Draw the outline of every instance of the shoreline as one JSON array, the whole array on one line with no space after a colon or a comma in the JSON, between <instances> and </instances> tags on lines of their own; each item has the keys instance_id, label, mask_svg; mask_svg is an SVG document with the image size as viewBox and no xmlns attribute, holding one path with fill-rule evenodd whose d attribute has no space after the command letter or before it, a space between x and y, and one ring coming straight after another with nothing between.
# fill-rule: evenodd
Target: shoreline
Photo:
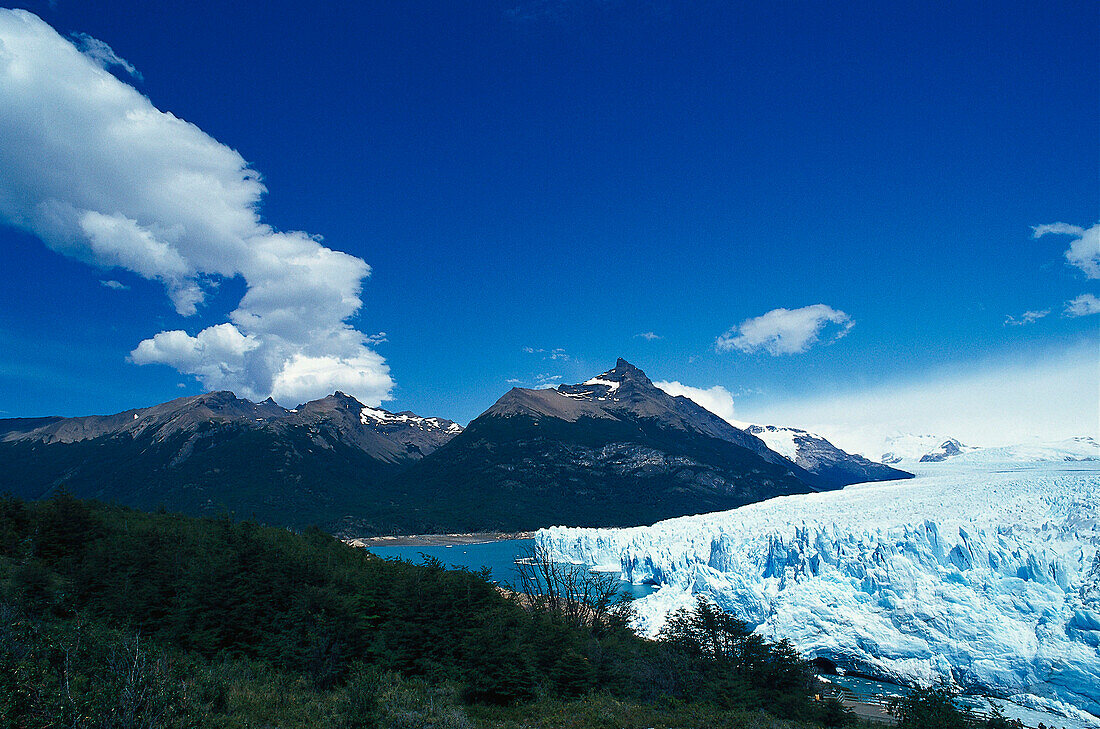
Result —
<instances>
[{"instance_id":1,"label":"shoreline","mask_svg":"<svg viewBox=\"0 0 1100 729\"><path fill-rule=\"evenodd\" d=\"M482 544L508 540L529 539L534 537L535 531L523 532L487 532L385 536L348 538L341 540L350 546L363 548L378 547L419 546L427 547L442 546L460 546Z\"/></svg>"}]
</instances>

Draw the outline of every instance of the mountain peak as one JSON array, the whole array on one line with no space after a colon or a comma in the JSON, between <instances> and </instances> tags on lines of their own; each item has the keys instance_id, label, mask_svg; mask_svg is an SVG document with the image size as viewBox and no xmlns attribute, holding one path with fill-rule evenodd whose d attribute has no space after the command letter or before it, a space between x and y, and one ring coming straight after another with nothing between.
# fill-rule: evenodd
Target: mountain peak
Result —
<instances>
[{"instance_id":1,"label":"mountain peak","mask_svg":"<svg viewBox=\"0 0 1100 729\"><path fill-rule=\"evenodd\" d=\"M649 384L653 384L642 370L620 357L616 360L616 367L600 376L602 378L612 379L616 381L634 381Z\"/></svg>"},{"instance_id":2,"label":"mountain peak","mask_svg":"<svg viewBox=\"0 0 1100 729\"><path fill-rule=\"evenodd\" d=\"M308 412L324 412L336 410L342 410L353 411L357 413L361 410L363 406L357 399L338 390L331 395L315 400L300 404L295 409L299 411Z\"/></svg>"},{"instance_id":3,"label":"mountain peak","mask_svg":"<svg viewBox=\"0 0 1100 729\"><path fill-rule=\"evenodd\" d=\"M615 367L579 384L562 384L555 390L560 394L573 399L602 400L619 400L623 398L657 390L644 372L622 358L618 358Z\"/></svg>"}]
</instances>

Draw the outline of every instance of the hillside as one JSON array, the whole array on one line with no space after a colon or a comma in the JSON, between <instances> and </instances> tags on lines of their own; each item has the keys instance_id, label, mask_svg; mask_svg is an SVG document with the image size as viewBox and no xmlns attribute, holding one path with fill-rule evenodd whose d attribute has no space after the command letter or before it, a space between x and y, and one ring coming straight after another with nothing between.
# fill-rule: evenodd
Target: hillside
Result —
<instances>
[{"instance_id":1,"label":"hillside","mask_svg":"<svg viewBox=\"0 0 1100 729\"><path fill-rule=\"evenodd\" d=\"M0 717L21 729L124 727L255 729L277 725L284 728L425 727L460 729L529 725L582 728L608 725L597 715L611 710L621 726L808 727L815 718L844 718L835 704L812 700L816 686L807 664L785 646L755 641L741 623L711 608L685 612L680 626L656 642L637 637L626 626L622 607L577 620L561 601L511 599L480 574L378 559L314 530L299 534L246 522L147 514L61 497L30 504L0 497ZM702 638L706 629L729 644L717 655ZM557 587L575 578L563 573Z\"/></svg>"}]
</instances>

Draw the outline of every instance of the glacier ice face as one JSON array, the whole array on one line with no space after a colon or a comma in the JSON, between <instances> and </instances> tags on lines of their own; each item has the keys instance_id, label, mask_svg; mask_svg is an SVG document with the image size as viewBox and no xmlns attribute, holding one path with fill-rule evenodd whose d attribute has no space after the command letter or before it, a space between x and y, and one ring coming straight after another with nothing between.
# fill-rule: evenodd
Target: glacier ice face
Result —
<instances>
[{"instance_id":1,"label":"glacier ice face","mask_svg":"<svg viewBox=\"0 0 1100 729\"><path fill-rule=\"evenodd\" d=\"M704 594L772 638L789 638L805 655L827 657L846 669L901 683L926 683L948 676L962 687L1004 696L1028 695L1100 715L1100 463L986 459L980 462L927 464L913 480L854 485L839 491L777 498L726 512L679 518L644 527L608 530L557 527L540 531L536 537L552 558L620 572L627 581L661 585L659 591L635 603L637 628L655 635L669 613Z\"/></svg>"}]
</instances>

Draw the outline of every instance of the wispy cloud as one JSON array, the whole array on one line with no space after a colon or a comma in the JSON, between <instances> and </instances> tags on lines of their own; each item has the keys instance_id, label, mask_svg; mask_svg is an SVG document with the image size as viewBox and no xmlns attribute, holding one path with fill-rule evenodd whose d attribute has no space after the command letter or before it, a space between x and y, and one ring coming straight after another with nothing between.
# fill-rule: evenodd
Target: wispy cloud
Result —
<instances>
[{"instance_id":1,"label":"wispy cloud","mask_svg":"<svg viewBox=\"0 0 1100 729\"><path fill-rule=\"evenodd\" d=\"M635 338L642 338L649 341L659 340L663 338L659 335L651 331L647 331L634 335Z\"/></svg>"},{"instance_id":2,"label":"wispy cloud","mask_svg":"<svg viewBox=\"0 0 1100 729\"><path fill-rule=\"evenodd\" d=\"M1100 298L1090 293L1085 293L1066 303L1065 311L1065 315L1071 317L1079 317L1097 314L1100 314Z\"/></svg>"},{"instance_id":3,"label":"wispy cloud","mask_svg":"<svg viewBox=\"0 0 1100 729\"><path fill-rule=\"evenodd\" d=\"M373 406L389 398L393 384L386 361L369 347L373 340L347 323L361 308L360 289L371 268L361 259L322 245L320 238L305 232L281 232L262 222L258 212L265 186L239 153L217 141L195 126L156 108L147 98L103 69L103 64L132 68L104 45L81 35L82 52L32 13L19 10L0 11L0 138L21 140L19 144L0 145L0 221L32 233L56 251L102 268L123 268L161 283L179 315L193 316L217 281L241 276L248 289L227 321L191 334L182 330L164 331L139 343L130 356L136 364L165 364L200 379L208 389L228 389L251 399L271 397L290 405L340 389Z\"/></svg>"},{"instance_id":4,"label":"wispy cloud","mask_svg":"<svg viewBox=\"0 0 1100 729\"><path fill-rule=\"evenodd\" d=\"M1032 323L1049 315L1050 310L1034 310L1027 311L1017 317L1010 315L1006 316L1004 323L1005 326L1020 326Z\"/></svg>"},{"instance_id":5,"label":"wispy cloud","mask_svg":"<svg viewBox=\"0 0 1100 729\"><path fill-rule=\"evenodd\" d=\"M570 361L571 358L564 348L554 348L550 349L544 348L537 348L529 346L522 347L523 352L529 354L536 354L543 355L542 359L554 361L559 361L563 362Z\"/></svg>"},{"instance_id":6,"label":"wispy cloud","mask_svg":"<svg viewBox=\"0 0 1100 729\"><path fill-rule=\"evenodd\" d=\"M109 71L113 68L121 68L130 76L138 80L143 80L142 74L129 62L118 55L108 44L85 33L72 33L72 38L81 52L104 69Z\"/></svg>"},{"instance_id":7,"label":"wispy cloud","mask_svg":"<svg viewBox=\"0 0 1100 729\"><path fill-rule=\"evenodd\" d=\"M846 313L823 304L818 304L791 310L780 307L760 316L746 320L716 339L715 348L720 351L738 350L747 353L764 351L774 356L803 353L820 340L822 333L828 330L833 341L846 335L854 325L854 321Z\"/></svg>"},{"instance_id":8,"label":"wispy cloud","mask_svg":"<svg viewBox=\"0 0 1100 729\"><path fill-rule=\"evenodd\" d=\"M1100 279L1100 222L1087 229L1079 226L1059 222L1057 223L1033 226L1033 238L1037 239L1047 235L1062 235L1069 236L1073 239L1064 255L1068 263L1084 272L1087 278L1094 279Z\"/></svg>"},{"instance_id":9,"label":"wispy cloud","mask_svg":"<svg viewBox=\"0 0 1100 729\"><path fill-rule=\"evenodd\" d=\"M100 282L104 287L120 291L129 290L130 287L116 280L101 280Z\"/></svg>"}]
</instances>

